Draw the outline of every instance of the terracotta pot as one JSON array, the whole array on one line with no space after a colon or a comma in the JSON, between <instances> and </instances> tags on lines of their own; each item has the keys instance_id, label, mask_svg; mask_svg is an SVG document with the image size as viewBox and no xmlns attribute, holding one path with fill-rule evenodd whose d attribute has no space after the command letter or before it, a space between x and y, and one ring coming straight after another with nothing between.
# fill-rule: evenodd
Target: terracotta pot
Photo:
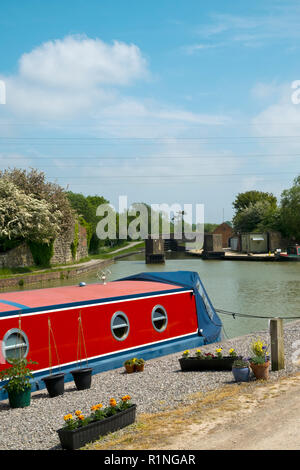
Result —
<instances>
[{"instance_id":1,"label":"terracotta pot","mask_svg":"<svg viewBox=\"0 0 300 470\"><path fill-rule=\"evenodd\" d=\"M250 363L250 366L256 378L260 380L267 380L269 377L269 369L270 361L268 361L262 364L258 364Z\"/></svg>"},{"instance_id":2,"label":"terracotta pot","mask_svg":"<svg viewBox=\"0 0 300 470\"><path fill-rule=\"evenodd\" d=\"M128 365L126 364L124 365L127 373L131 373L135 372L135 364L132 364Z\"/></svg>"}]
</instances>

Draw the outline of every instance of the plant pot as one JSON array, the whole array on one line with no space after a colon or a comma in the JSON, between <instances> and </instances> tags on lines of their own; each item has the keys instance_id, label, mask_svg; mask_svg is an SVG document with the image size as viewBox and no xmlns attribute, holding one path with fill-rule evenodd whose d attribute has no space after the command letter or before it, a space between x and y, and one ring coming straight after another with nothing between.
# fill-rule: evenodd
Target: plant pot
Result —
<instances>
[{"instance_id":1,"label":"plant pot","mask_svg":"<svg viewBox=\"0 0 300 470\"><path fill-rule=\"evenodd\" d=\"M64 428L62 428L57 431L59 436L60 442L63 449L74 450L84 446L86 443L95 441L101 436L115 431L133 423L135 421L136 409L136 405L132 405L131 407L114 415L102 420L92 422L87 425L71 430Z\"/></svg>"},{"instance_id":2,"label":"plant pot","mask_svg":"<svg viewBox=\"0 0 300 470\"><path fill-rule=\"evenodd\" d=\"M21 408L29 406L31 401L31 387L27 387L24 391L18 391L12 390L8 392L8 394L9 404L11 408Z\"/></svg>"},{"instance_id":3,"label":"plant pot","mask_svg":"<svg viewBox=\"0 0 300 470\"><path fill-rule=\"evenodd\" d=\"M222 358L200 359L201 358L194 357L180 358L179 361L182 371L194 371L199 370L197 371L208 370L215 370L219 371L224 370L232 370L233 363L238 357L225 356Z\"/></svg>"},{"instance_id":4,"label":"plant pot","mask_svg":"<svg viewBox=\"0 0 300 470\"><path fill-rule=\"evenodd\" d=\"M81 368L71 371L77 390L81 390L88 389L91 387L92 372L92 368Z\"/></svg>"},{"instance_id":5,"label":"plant pot","mask_svg":"<svg viewBox=\"0 0 300 470\"><path fill-rule=\"evenodd\" d=\"M41 379L44 381L50 397L53 397L64 394L64 378L65 374L63 373L58 373L56 374L50 375Z\"/></svg>"},{"instance_id":6,"label":"plant pot","mask_svg":"<svg viewBox=\"0 0 300 470\"><path fill-rule=\"evenodd\" d=\"M135 369L136 372L140 372L144 371L144 364L136 364Z\"/></svg>"},{"instance_id":7,"label":"plant pot","mask_svg":"<svg viewBox=\"0 0 300 470\"><path fill-rule=\"evenodd\" d=\"M136 368L135 364L125 364L124 366L127 373L131 373L135 372L135 366Z\"/></svg>"},{"instance_id":8,"label":"plant pot","mask_svg":"<svg viewBox=\"0 0 300 470\"><path fill-rule=\"evenodd\" d=\"M262 364L258 364L250 363L250 366L257 380L267 380L269 377L269 369L270 361L268 361Z\"/></svg>"},{"instance_id":9,"label":"plant pot","mask_svg":"<svg viewBox=\"0 0 300 470\"><path fill-rule=\"evenodd\" d=\"M232 371L234 378L236 382L247 382L249 381L250 371L249 367L238 368L236 367L232 367Z\"/></svg>"}]
</instances>

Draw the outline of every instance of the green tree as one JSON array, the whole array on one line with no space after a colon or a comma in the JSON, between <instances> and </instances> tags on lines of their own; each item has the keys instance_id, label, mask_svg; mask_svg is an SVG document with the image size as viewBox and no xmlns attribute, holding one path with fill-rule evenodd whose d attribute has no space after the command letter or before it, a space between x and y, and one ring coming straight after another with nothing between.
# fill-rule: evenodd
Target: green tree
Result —
<instances>
[{"instance_id":1,"label":"green tree","mask_svg":"<svg viewBox=\"0 0 300 470\"><path fill-rule=\"evenodd\" d=\"M16 168L0 171L0 179L4 178L10 181L22 192L38 201L47 202L49 211L56 216L58 211L62 214L59 221L60 229L63 232L68 230L74 219L74 213L67 197L64 189L57 184L47 181L44 173L36 169L25 170Z\"/></svg>"},{"instance_id":2,"label":"green tree","mask_svg":"<svg viewBox=\"0 0 300 470\"><path fill-rule=\"evenodd\" d=\"M235 231L240 232L257 232L271 230L278 230L280 223L280 212L278 208L273 206L272 202L268 200L261 200L254 203L250 203L249 206L237 212L233 219L233 224Z\"/></svg>"},{"instance_id":3,"label":"green tree","mask_svg":"<svg viewBox=\"0 0 300 470\"><path fill-rule=\"evenodd\" d=\"M289 237L293 237L300 242L300 175L295 178L293 186L289 189L283 191L281 195L280 211L281 219L281 225L283 234Z\"/></svg>"},{"instance_id":4,"label":"green tree","mask_svg":"<svg viewBox=\"0 0 300 470\"><path fill-rule=\"evenodd\" d=\"M0 239L5 241L6 239L21 241L29 240L33 242L44 244L50 244L60 231L60 222L62 214L59 210L54 210L50 203L45 200L39 200L21 190L7 177L2 177L0 180Z\"/></svg>"},{"instance_id":5,"label":"green tree","mask_svg":"<svg viewBox=\"0 0 300 470\"><path fill-rule=\"evenodd\" d=\"M259 202L269 202L270 206L276 208L277 204L277 198L271 193L258 191L253 189L252 191L248 191L243 193L239 193L233 203L233 206L236 212L237 213L244 210L252 205L252 206Z\"/></svg>"}]
</instances>

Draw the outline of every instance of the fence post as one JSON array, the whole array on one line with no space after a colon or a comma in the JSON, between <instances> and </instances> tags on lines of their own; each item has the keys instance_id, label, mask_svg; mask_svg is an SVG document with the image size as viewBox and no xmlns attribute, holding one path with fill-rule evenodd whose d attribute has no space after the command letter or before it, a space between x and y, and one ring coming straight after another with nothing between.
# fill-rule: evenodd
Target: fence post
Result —
<instances>
[{"instance_id":1,"label":"fence post","mask_svg":"<svg viewBox=\"0 0 300 470\"><path fill-rule=\"evenodd\" d=\"M271 351L271 367L273 371L277 371L284 368L285 361L284 354L284 341L283 324L283 320L280 318L275 318L270 320L270 329Z\"/></svg>"}]
</instances>

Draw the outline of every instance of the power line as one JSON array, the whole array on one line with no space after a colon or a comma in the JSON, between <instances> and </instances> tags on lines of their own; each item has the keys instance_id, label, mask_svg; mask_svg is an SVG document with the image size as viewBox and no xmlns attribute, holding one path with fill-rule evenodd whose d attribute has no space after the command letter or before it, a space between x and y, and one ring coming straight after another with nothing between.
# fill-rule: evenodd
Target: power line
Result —
<instances>
[{"instance_id":1,"label":"power line","mask_svg":"<svg viewBox=\"0 0 300 470\"><path fill-rule=\"evenodd\" d=\"M275 172L259 173L230 173L224 174L201 174L181 175L183 174L175 175L126 175L88 175L84 176L80 175L80 176L76 175L72 176L68 175L68 177L78 179L103 178L167 178L171 178L176 177L174 178L193 177L216 177L239 176L256 176L271 175L294 174L299 173L300 175L300 170L293 170L295 171L283 172L279 172L273 173ZM52 176L52 178L56 178L61 179L66 177L63 176Z\"/></svg>"},{"instance_id":2,"label":"power line","mask_svg":"<svg viewBox=\"0 0 300 470\"><path fill-rule=\"evenodd\" d=\"M174 137L170 136L164 137L96 137L92 136L86 137L81 136L79 137L34 137L6 137L4 136L0 137L0 140L18 141L22 140L27 141L33 140L40 141L46 141L50 140L55 141L64 141L62 140L71 141L103 141L108 140L117 141L115 140L124 141L152 141L175 141L176 143L179 141L201 141L221 139L224 140L235 140L240 139L244 140L265 139L299 139L300 135L292 136L221 136L199 137Z\"/></svg>"},{"instance_id":3,"label":"power line","mask_svg":"<svg viewBox=\"0 0 300 470\"><path fill-rule=\"evenodd\" d=\"M170 159L170 160L177 159L193 159L218 158L231 159L254 158L259 158L263 157L270 158L276 157L283 158L291 157L300 158L300 153L295 154L255 154L233 155L221 154L223 155L212 155L208 154L204 155L170 155L152 156L147 155L134 157L132 156L127 157L121 156L113 156L109 157L95 156L97 157L89 156L84 156L84 160L118 160L120 159L125 161L130 160L140 160L149 159L153 160ZM77 159L82 161L83 157L81 156L75 157L77 156L45 156L14 156L13 159L45 159L73 160Z\"/></svg>"}]
</instances>

